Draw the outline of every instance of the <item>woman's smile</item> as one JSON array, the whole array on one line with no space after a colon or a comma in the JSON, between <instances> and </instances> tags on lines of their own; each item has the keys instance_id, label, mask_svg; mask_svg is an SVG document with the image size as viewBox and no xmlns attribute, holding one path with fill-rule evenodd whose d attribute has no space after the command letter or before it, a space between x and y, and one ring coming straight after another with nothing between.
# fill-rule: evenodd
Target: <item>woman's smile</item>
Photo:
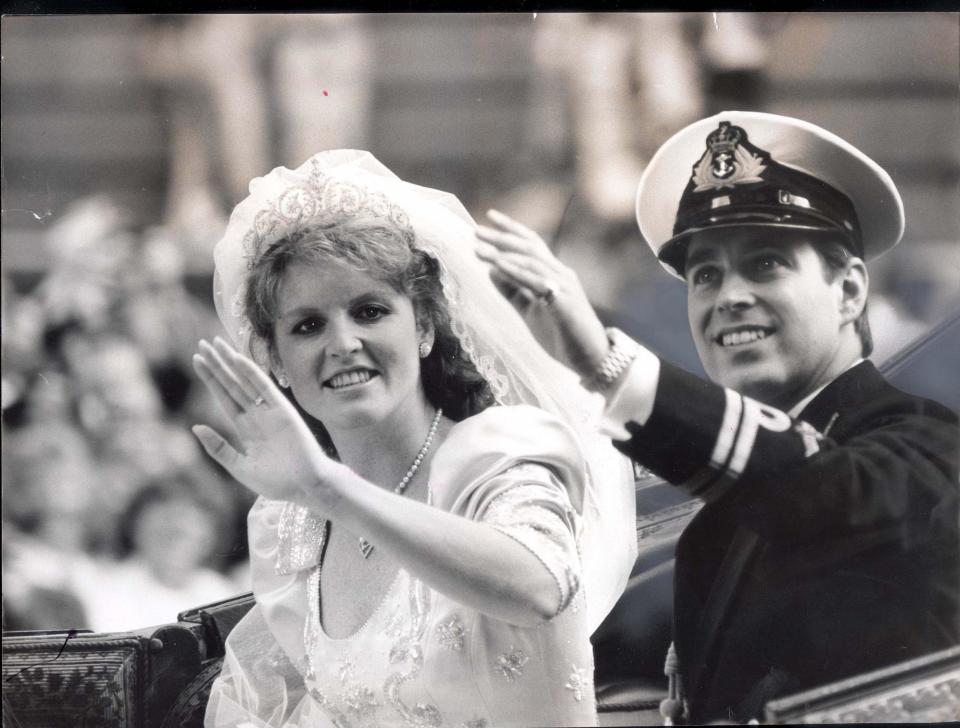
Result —
<instances>
[{"instance_id":1,"label":"woman's smile","mask_svg":"<svg viewBox=\"0 0 960 728\"><path fill-rule=\"evenodd\" d=\"M359 388L368 383L374 378L379 376L379 373L374 370L365 368L356 368L340 372L327 379L323 382L323 386L335 391L352 390Z\"/></svg>"},{"instance_id":2,"label":"woman's smile","mask_svg":"<svg viewBox=\"0 0 960 728\"><path fill-rule=\"evenodd\" d=\"M280 314L275 329L278 362L289 379L294 396L305 410L334 431L390 421L402 421L412 413L422 411L425 398L420 377L419 343L433 333L420 330L411 298L361 269L330 259L322 264L296 264L285 272L280 289Z\"/></svg>"}]
</instances>

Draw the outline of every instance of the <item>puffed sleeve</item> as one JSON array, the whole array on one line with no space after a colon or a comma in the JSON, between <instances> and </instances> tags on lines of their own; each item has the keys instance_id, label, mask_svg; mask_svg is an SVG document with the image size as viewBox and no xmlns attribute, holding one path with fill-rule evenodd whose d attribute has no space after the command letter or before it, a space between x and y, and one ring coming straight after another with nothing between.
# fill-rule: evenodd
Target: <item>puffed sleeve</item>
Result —
<instances>
[{"instance_id":1,"label":"puffed sleeve","mask_svg":"<svg viewBox=\"0 0 960 728\"><path fill-rule=\"evenodd\" d=\"M559 591L558 614L570 603L580 587L581 571L579 549L585 470L574 435L565 425L545 412L531 407L495 407L460 423L453 429L432 464L430 479L436 506L471 519L489 524L516 541L531 552L552 575Z\"/></svg>"},{"instance_id":2,"label":"puffed sleeve","mask_svg":"<svg viewBox=\"0 0 960 728\"><path fill-rule=\"evenodd\" d=\"M552 575L559 592L558 615L572 600L580 586L580 564L577 546L579 519L570 504L564 488L547 468L532 462L511 467L495 480L500 482L489 484L496 494L478 514L480 521L490 524L519 543L532 553Z\"/></svg>"}]
</instances>

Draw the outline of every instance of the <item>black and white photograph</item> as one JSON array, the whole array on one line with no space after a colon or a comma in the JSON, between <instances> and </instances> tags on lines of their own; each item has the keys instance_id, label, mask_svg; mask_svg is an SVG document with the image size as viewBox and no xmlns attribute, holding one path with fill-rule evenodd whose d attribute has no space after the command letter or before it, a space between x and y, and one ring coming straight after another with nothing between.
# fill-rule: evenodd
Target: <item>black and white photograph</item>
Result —
<instances>
[{"instance_id":1,"label":"black and white photograph","mask_svg":"<svg viewBox=\"0 0 960 728\"><path fill-rule=\"evenodd\" d=\"M341 12L6 14L0 20L2 224L2 728L430 728L912 722L960 721L960 12Z\"/></svg>"}]
</instances>

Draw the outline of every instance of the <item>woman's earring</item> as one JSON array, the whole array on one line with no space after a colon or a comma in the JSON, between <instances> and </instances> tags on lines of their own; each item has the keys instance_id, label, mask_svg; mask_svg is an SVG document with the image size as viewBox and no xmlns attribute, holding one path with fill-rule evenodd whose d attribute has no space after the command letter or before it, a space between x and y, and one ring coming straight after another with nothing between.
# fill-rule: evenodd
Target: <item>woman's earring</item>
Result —
<instances>
[{"instance_id":1,"label":"woman's earring","mask_svg":"<svg viewBox=\"0 0 960 728\"><path fill-rule=\"evenodd\" d=\"M281 372L276 374L276 378L278 383L281 388L285 389L289 387L289 381L284 373Z\"/></svg>"},{"instance_id":2,"label":"woman's earring","mask_svg":"<svg viewBox=\"0 0 960 728\"><path fill-rule=\"evenodd\" d=\"M432 348L430 344L426 342L421 342L419 346L419 355L421 359L425 359L430 353Z\"/></svg>"}]
</instances>

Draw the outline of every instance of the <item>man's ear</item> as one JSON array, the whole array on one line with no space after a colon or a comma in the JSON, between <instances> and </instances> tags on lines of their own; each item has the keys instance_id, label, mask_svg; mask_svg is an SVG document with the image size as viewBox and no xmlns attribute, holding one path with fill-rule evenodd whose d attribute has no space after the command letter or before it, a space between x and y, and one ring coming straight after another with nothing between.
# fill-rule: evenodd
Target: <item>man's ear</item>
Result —
<instances>
[{"instance_id":1,"label":"man's ear","mask_svg":"<svg viewBox=\"0 0 960 728\"><path fill-rule=\"evenodd\" d=\"M869 278L865 264L859 257L852 257L848 261L839 281L840 285L840 312L843 323L849 323L855 321L862 313L866 305L869 282Z\"/></svg>"}]
</instances>

